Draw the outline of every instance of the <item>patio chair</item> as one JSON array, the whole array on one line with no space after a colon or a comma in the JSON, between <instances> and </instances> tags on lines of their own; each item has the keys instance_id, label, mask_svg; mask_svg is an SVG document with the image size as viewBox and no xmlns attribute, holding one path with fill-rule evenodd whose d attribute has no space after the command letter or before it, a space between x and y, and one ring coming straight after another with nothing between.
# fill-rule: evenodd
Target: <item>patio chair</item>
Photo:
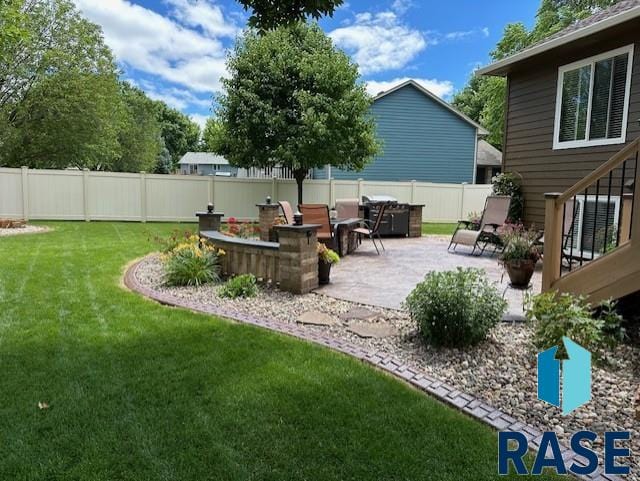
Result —
<instances>
[{"instance_id":1,"label":"patio chair","mask_svg":"<svg viewBox=\"0 0 640 481\"><path fill-rule=\"evenodd\" d=\"M380 244L383 250L385 250L379 231L384 215L387 206L386 204L382 204L379 209L378 214L373 224L365 220L364 223L364 227L356 228L352 232L360 236L366 236L372 241L378 255L380 254L375 238L377 237Z\"/></svg>"},{"instance_id":2,"label":"patio chair","mask_svg":"<svg viewBox=\"0 0 640 481\"><path fill-rule=\"evenodd\" d=\"M335 202L335 206L337 214L338 219L344 219L359 218L359 199L337 199Z\"/></svg>"},{"instance_id":3,"label":"patio chair","mask_svg":"<svg viewBox=\"0 0 640 481\"><path fill-rule=\"evenodd\" d=\"M511 201L511 197L507 196L489 196L486 200L485 207L480 222L476 224L472 221L459 221L448 248L449 250L453 244L455 252L456 247L460 244L473 247L471 254L474 255L479 248L480 251L478 255L482 255L490 243L494 245L493 255L497 251L499 245L498 229L505 224L508 216ZM477 230L470 229L473 225L477 225Z\"/></svg>"},{"instance_id":4,"label":"patio chair","mask_svg":"<svg viewBox=\"0 0 640 481\"><path fill-rule=\"evenodd\" d=\"M333 242L334 238L333 231L331 224L328 206L324 204L302 204L298 205L299 211L303 214L305 224L317 224L321 226L317 231L317 236L319 242L330 245L333 249Z\"/></svg>"},{"instance_id":5,"label":"patio chair","mask_svg":"<svg viewBox=\"0 0 640 481\"><path fill-rule=\"evenodd\" d=\"M286 224L293 224L294 222L294 213L290 204L288 201L279 201L279 204L281 209L283 213Z\"/></svg>"}]
</instances>

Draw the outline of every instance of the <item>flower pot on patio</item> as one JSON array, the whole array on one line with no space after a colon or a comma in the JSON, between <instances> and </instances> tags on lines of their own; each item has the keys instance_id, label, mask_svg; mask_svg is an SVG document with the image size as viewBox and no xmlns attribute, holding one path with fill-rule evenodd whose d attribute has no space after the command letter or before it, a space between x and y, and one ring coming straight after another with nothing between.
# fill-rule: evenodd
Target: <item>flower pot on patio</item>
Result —
<instances>
[{"instance_id":1,"label":"flower pot on patio","mask_svg":"<svg viewBox=\"0 0 640 481\"><path fill-rule=\"evenodd\" d=\"M324 260L319 260L318 267L319 285L325 285L330 283L330 273L332 265L331 263L323 261Z\"/></svg>"},{"instance_id":2,"label":"flower pot on patio","mask_svg":"<svg viewBox=\"0 0 640 481\"><path fill-rule=\"evenodd\" d=\"M537 262L532 260L515 260L504 262L510 281L511 285L515 287L525 287L529 286L532 277L534 273Z\"/></svg>"},{"instance_id":3,"label":"flower pot on patio","mask_svg":"<svg viewBox=\"0 0 640 481\"><path fill-rule=\"evenodd\" d=\"M323 243L317 242L318 266L319 285L325 285L330 283L330 273L332 265L339 262L340 259L337 253L326 247Z\"/></svg>"}]
</instances>

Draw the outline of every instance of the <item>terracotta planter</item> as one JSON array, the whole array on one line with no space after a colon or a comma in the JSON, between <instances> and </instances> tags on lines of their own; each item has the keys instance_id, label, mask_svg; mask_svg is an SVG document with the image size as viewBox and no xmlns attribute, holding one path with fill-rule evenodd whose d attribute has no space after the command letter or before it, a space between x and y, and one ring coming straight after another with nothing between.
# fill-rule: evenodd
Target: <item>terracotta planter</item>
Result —
<instances>
[{"instance_id":1,"label":"terracotta planter","mask_svg":"<svg viewBox=\"0 0 640 481\"><path fill-rule=\"evenodd\" d=\"M536 267L536 261L530 260L521 260L517 261L508 261L504 263L506 269L512 286L525 288L525 287L529 286L530 282Z\"/></svg>"},{"instance_id":2,"label":"terracotta planter","mask_svg":"<svg viewBox=\"0 0 640 481\"><path fill-rule=\"evenodd\" d=\"M332 264L319 260L318 264L318 268L319 284L324 285L329 284L330 280L330 272Z\"/></svg>"}]
</instances>

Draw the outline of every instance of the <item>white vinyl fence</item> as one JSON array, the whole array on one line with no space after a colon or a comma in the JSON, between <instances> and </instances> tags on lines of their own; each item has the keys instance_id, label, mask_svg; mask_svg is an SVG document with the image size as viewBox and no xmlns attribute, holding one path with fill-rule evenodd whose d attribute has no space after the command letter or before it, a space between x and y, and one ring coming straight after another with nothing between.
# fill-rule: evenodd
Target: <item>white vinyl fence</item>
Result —
<instances>
[{"instance_id":1,"label":"white vinyl fence","mask_svg":"<svg viewBox=\"0 0 640 481\"><path fill-rule=\"evenodd\" d=\"M275 201L286 200L295 205L298 198L295 180L206 177L191 176L56 170L41 170L0 168L0 218L69 220L180 221L195 221L194 212L206 210L207 203L213 202L217 211L223 211L227 218L232 216L241 219L257 219L256 204L263 203L268 195ZM349 198L360 198L364 195L386 194L396 197L399 201L424 204L423 222L451 222L468 217L469 213L482 211L485 200L491 189L490 185L440 184L416 182L387 182L328 180L307 180L304 185L304 201L308 203L321 203L334 205L336 199Z\"/></svg>"}]
</instances>

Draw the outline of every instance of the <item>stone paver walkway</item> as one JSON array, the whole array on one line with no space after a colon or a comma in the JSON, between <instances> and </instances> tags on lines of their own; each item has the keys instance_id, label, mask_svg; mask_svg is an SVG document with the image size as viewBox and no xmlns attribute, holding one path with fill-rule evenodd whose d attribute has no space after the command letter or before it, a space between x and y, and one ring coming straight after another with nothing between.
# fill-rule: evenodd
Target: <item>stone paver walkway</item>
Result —
<instances>
[{"instance_id":1,"label":"stone paver walkway","mask_svg":"<svg viewBox=\"0 0 640 481\"><path fill-rule=\"evenodd\" d=\"M506 290L505 298L510 302L506 319L524 319L523 306L524 292L508 288L508 277L499 264L497 255L492 257L486 254L480 257L469 255L470 249L460 246L456 252L447 252L449 238L440 236L426 236L421 238L392 238L383 240L386 250L379 257L370 241L365 240L356 252L341 259L340 263L331 269L331 283L318 289L318 293L343 300L395 309L399 308L406 297L428 272L452 270L458 267L474 267L484 269L491 281L495 283L501 294ZM538 267L533 279L533 293L539 293L541 288L541 262Z\"/></svg>"}]
</instances>

